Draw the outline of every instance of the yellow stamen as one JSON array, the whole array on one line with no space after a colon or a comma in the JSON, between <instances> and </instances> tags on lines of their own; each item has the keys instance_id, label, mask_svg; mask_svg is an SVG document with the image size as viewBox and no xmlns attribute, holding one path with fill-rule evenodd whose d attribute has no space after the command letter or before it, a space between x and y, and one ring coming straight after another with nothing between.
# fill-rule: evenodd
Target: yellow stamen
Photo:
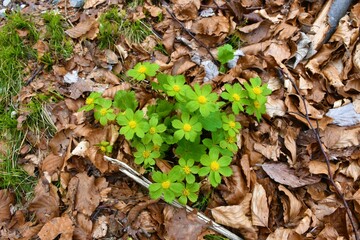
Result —
<instances>
[{"instance_id":1,"label":"yellow stamen","mask_svg":"<svg viewBox=\"0 0 360 240\"><path fill-rule=\"evenodd\" d=\"M184 123L183 129L186 133L187 132L191 131L192 127L190 124L186 123L185 125Z\"/></svg>"},{"instance_id":2,"label":"yellow stamen","mask_svg":"<svg viewBox=\"0 0 360 240\"><path fill-rule=\"evenodd\" d=\"M234 143L235 142L235 138L230 136L225 140L229 143Z\"/></svg>"},{"instance_id":3,"label":"yellow stamen","mask_svg":"<svg viewBox=\"0 0 360 240\"><path fill-rule=\"evenodd\" d=\"M184 189L183 192L184 197L185 196L189 196L190 195L190 191L188 189Z\"/></svg>"},{"instance_id":4,"label":"yellow stamen","mask_svg":"<svg viewBox=\"0 0 360 240\"><path fill-rule=\"evenodd\" d=\"M103 108L100 110L100 114L101 116L105 116L107 112L107 109Z\"/></svg>"},{"instance_id":5,"label":"yellow stamen","mask_svg":"<svg viewBox=\"0 0 360 240\"><path fill-rule=\"evenodd\" d=\"M168 181L162 182L162 184L161 185L163 189L168 189L170 187L171 183L171 182L167 180Z\"/></svg>"},{"instance_id":6,"label":"yellow stamen","mask_svg":"<svg viewBox=\"0 0 360 240\"><path fill-rule=\"evenodd\" d=\"M138 70L138 72L142 74L146 72L147 68L144 66L140 66Z\"/></svg>"},{"instance_id":7,"label":"yellow stamen","mask_svg":"<svg viewBox=\"0 0 360 240\"><path fill-rule=\"evenodd\" d=\"M90 104L94 103L94 98L87 98L85 102L87 105L92 105Z\"/></svg>"},{"instance_id":8,"label":"yellow stamen","mask_svg":"<svg viewBox=\"0 0 360 240\"><path fill-rule=\"evenodd\" d=\"M186 165L187 166L183 167L183 169L185 173L186 174L190 174L191 172L191 171L190 167Z\"/></svg>"},{"instance_id":9,"label":"yellow stamen","mask_svg":"<svg viewBox=\"0 0 360 240\"><path fill-rule=\"evenodd\" d=\"M137 124L136 121L132 120L129 122L129 127L133 129L136 128Z\"/></svg>"},{"instance_id":10,"label":"yellow stamen","mask_svg":"<svg viewBox=\"0 0 360 240\"><path fill-rule=\"evenodd\" d=\"M146 150L142 153L142 154L144 158L148 158L150 156L150 152Z\"/></svg>"},{"instance_id":11,"label":"yellow stamen","mask_svg":"<svg viewBox=\"0 0 360 240\"><path fill-rule=\"evenodd\" d=\"M235 128L236 124L234 121L230 121L229 124L229 125L231 128Z\"/></svg>"},{"instance_id":12,"label":"yellow stamen","mask_svg":"<svg viewBox=\"0 0 360 240\"><path fill-rule=\"evenodd\" d=\"M155 134L156 132L156 128L155 127L151 127L149 131L150 134Z\"/></svg>"},{"instance_id":13,"label":"yellow stamen","mask_svg":"<svg viewBox=\"0 0 360 240\"><path fill-rule=\"evenodd\" d=\"M254 94L259 95L262 93L262 89L259 87L257 86L253 88L253 90Z\"/></svg>"},{"instance_id":14,"label":"yellow stamen","mask_svg":"<svg viewBox=\"0 0 360 240\"><path fill-rule=\"evenodd\" d=\"M234 93L232 96L232 97L235 101L239 101L240 100L240 96L238 94Z\"/></svg>"},{"instance_id":15,"label":"yellow stamen","mask_svg":"<svg viewBox=\"0 0 360 240\"><path fill-rule=\"evenodd\" d=\"M220 167L219 163L217 161L213 161L212 163L211 161L210 168L212 171L217 171Z\"/></svg>"},{"instance_id":16,"label":"yellow stamen","mask_svg":"<svg viewBox=\"0 0 360 240\"><path fill-rule=\"evenodd\" d=\"M173 88L173 89L175 92L179 92L180 91L180 87L178 85L174 85Z\"/></svg>"},{"instance_id":17,"label":"yellow stamen","mask_svg":"<svg viewBox=\"0 0 360 240\"><path fill-rule=\"evenodd\" d=\"M197 99L200 104L205 104L207 101L206 97L201 95L202 96L197 97L199 98Z\"/></svg>"},{"instance_id":18,"label":"yellow stamen","mask_svg":"<svg viewBox=\"0 0 360 240\"><path fill-rule=\"evenodd\" d=\"M101 145L100 149L102 152L106 152L106 147L102 146Z\"/></svg>"},{"instance_id":19,"label":"yellow stamen","mask_svg":"<svg viewBox=\"0 0 360 240\"><path fill-rule=\"evenodd\" d=\"M254 107L257 109L259 109L261 106L259 102L258 101L254 101Z\"/></svg>"}]
</instances>

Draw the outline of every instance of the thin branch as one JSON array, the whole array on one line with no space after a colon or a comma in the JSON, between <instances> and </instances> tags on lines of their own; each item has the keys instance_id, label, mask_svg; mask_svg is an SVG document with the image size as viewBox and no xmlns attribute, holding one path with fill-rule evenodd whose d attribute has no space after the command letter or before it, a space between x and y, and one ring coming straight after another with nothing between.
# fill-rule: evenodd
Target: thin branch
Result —
<instances>
[{"instance_id":1,"label":"thin branch","mask_svg":"<svg viewBox=\"0 0 360 240\"><path fill-rule=\"evenodd\" d=\"M217 62L215 58L208 47L202 42L195 37L193 33L188 30L184 25L175 15L171 10L168 4L164 2L163 3L162 5L165 7L166 10L176 22L180 25L183 30L187 32L187 34L193 38L201 47L205 48L211 57L215 64L217 64Z\"/></svg>"},{"instance_id":2,"label":"thin branch","mask_svg":"<svg viewBox=\"0 0 360 240\"><path fill-rule=\"evenodd\" d=\"M119 170L126 175L135 181L139 184L148 189L150 184L153 183L147 179L129 166L123 162L119 160L105 156L104 155L104 159L119 166ZM209 228L218 233L232 240L244 240L225 228L219 224L210 219L202 213L201 212L197 212L197 217L208 225L208 229ZM194 212L194 209L186 205L184 206L177 201L175 200L170 204L178 208L185 208L187 212Z\"/></svg>"},{"instance_id":3,"label":"thin branch","mask_svg":"<svg viewBox=\"0 0 360 240\"><path fill-rule=\"evenodd\" d=\"M356 225L356 221L354 218L352 211L351 211L343 193L341 191L335 182L333 177L333 173L331 172L330 161L328 156L324 149L323 144L320 137L319 132L315 129L310 120L307 107L305 100L305 99L301 94L299 89L293 80L284 72L279 68L278 69L278 75L281 80L284 81L284 74L290 80L297 93L300 97L304 105L305 112L305 116L306 120L314 134L319 145L321 151L324 157L326 162L329 179L330 182L334 188L336 193L341 200L346 210L346 212L349 218L355 237L356 240L360 240L359 231L358 233Z\"/></svg>"},{"instance_id":4,"label":"thin branch","mask_svg":"<svg viewBox=\"0 0 360 240\"><path fill-rule=\"evenodd\" d=\"M43 69L44 68L44 64L41 64L40 67L39 67L35 70L31 76L26 82L25 86L28 86L35 78Z\"/></svg>"}]
</instances>

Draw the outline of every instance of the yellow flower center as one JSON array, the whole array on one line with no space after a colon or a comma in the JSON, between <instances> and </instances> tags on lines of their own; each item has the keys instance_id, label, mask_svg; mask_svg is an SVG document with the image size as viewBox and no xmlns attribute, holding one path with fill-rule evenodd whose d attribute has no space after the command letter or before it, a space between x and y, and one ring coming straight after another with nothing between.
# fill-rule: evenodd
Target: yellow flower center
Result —
<instances>
[{"instance_id":1,"label":"yellow flower center","mask_svg":"<svg viewBox=\"0 0 360 240\"><path fill-rule=\"evenodd\" d=\"M261 106L259 102L258 101L254 101L254 107L257 109L259 109Z\"/></svg>"},{"instance_id":2,"label":"yellow flower center","mask_svg":"<svg viewBox=\"0 0 360 240\"><path fill-rule=\"evenodd\" d=\"M150 152L146 150L142 153L142 154L144 158L148 158L150 156Z\"/></svg>"},{"instance_id":3,"label":"yellow flower center","mask_svg":"<svg viewBox=\"0 0 360 240\"><path fill-rule=\"evenodd\" d=\"M199 98L197 99L200 104L205 104L207 101L206 97L201 95L202 96L197 97Z\"/></svg>"},{"instance_id":4,"label":"yellow flower center","mask_svg":"<svg viewBox=\"0 0 360 240\"><path fill-rule=\"evenodd\" d=\"M190 174L191 172L191 171L190 167L186 165L186 166L183 167L183 169L185 173L186 174Z\"/></svg>"},{"instance_id":5,"label":"yellow flower center","mask_svg":"<svg viewBox=\"0 0 360 240\"><path fill-rule=\"evenodd\" d=\"M190 195L190 191L189 190L185 188L183 191L183 195L185 196L189 196Z\"/></svg>"},{"instance_id":6,"label":"yellow flower center","mask_svg":"<svg viewBox=\"0 0 360 240\"><path fill-rule=\"evenodd\" d=\"M101 146L100 149L102 152L106 152L106 147L105 146Z\"/></svg>"},{"instance_id":7,"label":"yellow flower center","mask_svg":"<svg viewBox=\"0 0 360 240\"><path fill-rule=\"evenodd\" d=\"M175 92L179 92L180 91L180 87L178 85L174 85L173 88L173 89Z\"/></svg>"},{"instance_id":8,"label":"yellow flower center","mask_svg":"<svg viewBox=\"0 0 360 240\"><path fill-rule=\"evenodd\" d=\"M105 116L107 112L107 109L103 108L100 110L100 114L101 116Z\"/></svg>"},{"instance_id":9,"label":"yellow flower center","mask_svg":"<svg viewBox=\"0 0 360 240\"><path fill-rule=\"evenodd\" d=\"M231 128L235 128L236 124L234 121L230 121L229 124L229 125Z\"/></svg>"},{"instance_id":10,"label":"yellow flower center","mask_svg":"<svg viewBox=\"0 0 360 240\"><path fill-rule=\"evenodd\" d=\"M158 145L154 145L153 148L154 151L159 151L160 150L160 146Z\"/></svg>"},{"instance_id":11,"label":"yellow flower center","mask_svg":"<svg viewBox=\"0 0 360 240\"><path fill-rule=\"evenodd\" d=\"M235 101L239 101L240 100L240 96L238 94L234 93L232 96L232 97Z\"/></svg>"},{"instance_id":12,"label":"yellow flower center","mask_svg":"<svg viewBox=\"0 0 360 240\"><path fill-rule=\"evenodd\" d=\"M186 133L187 132L191 131L192 127L190 124L186 123L185 125L184 123L183 129Z\"/></svg>"},{"instance_id":13,"label":"yellow flower center","mask_svg":"<svg viewBox=\"0 0 360 240\"><path fill-rule=\"evenodd\" d=\"M262 89L261 88L257 86L258 87L254 87L253 90L254 94L259 95L262 93Z\"/></svg>"},{"instance_id":14,"label":"yellow flower center","mask_svg":"<svg viewBox=\"0 0 360 240\"><path fill-rule=\"evenodd\" d=\"M219 163L217 161L213 161L212 163L211 161L210 168L212 171L217 171L220 167Z\"/></svg>"},{"instance_id":15,"label":"yellow flower center","mask_svg":"<svg viewBox=\"0 0 360 240\"><path fill-rule=\"evenodd\" d=\"M129 122L129 127L133 129L136 128L137 124L136 121L132 120Z\"/></svg>"},{"instance_id":16,"label":"yellow flower center","mask_svg":"<svg viewBox=\"0 0 360 240\"><path fill-rule=\"evenodd\" d=\"M87 98L85 102L87 105L92 105L90 104L94 103L94 98Z\"/></svg>"},{"instance_id":17,"label":"yellow flower center","mask_svg":"<svg viewBox=\"0 0 360 240\"><path fill-rule=\"evenodd\" d=\"M163 189L168 189L169 188L171 184L170 181L166 180L168 181L162 182L162 184L161 185Z\"/></svg>"},{"instance_id":18,"label":"yellow flower center","mask_svg":"<svg viewBox=\"0 0 360 240\"><path fill-rule=\"evenodd\" d=\"M147 68L144 66L140 66L138 70L138 72L142 74L146 72Z\"/></svg>"},{"instance_id":19,"label":"yellow flower center","mask_svg":"<svg viewBox=\"0 0 360 240\"><path fill-rule=\"evenodd\" d=\"M235 138L230 136L226 139L228 143L234 143L235 142Z\"/></svg>"},{"instance_id":20,"label":"yellow flower center","mask_svg":"<svg viewBox=\"0 0 360 240\"><path fill-rule=\"evenodd\" d=\"M155 127L151 127L149 131L150 134L155 134L156 132L156 128Z\"/></svg>"}]
</instances>

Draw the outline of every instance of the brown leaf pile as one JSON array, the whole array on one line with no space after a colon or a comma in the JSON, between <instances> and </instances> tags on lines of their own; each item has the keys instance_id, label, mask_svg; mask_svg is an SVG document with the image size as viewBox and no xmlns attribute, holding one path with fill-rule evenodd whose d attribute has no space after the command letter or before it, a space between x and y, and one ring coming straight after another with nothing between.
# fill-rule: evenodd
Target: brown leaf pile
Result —
<instances>
[{"instance_id":1,"label":"brown leaf pile","mask_svg":"<svg viewBox=\"0 0 360 240\"><path fill-rule=\"evenodd\" d=\"M329 180L329 170L335 183L345 198L354 217L356 228L360 218L360 147L360 124L344 127L332 124L332 119L325 115L328 110L360 99L360 74L359 49L360 3L353 3L328 42L319 44L314 29L323 9L333 1L278 0L254 1L247 0L219 1L175 0L168 5L156 5L148 1L134 9L127 9L123 1L110 1L92 0L85 3L84 10L69 8L63 0L59 4L60 11L68 16L73 25L65 34L74 39L74 57L53 67L53 71L41 73L29 86L23 88L18 99L25 104L33 94L54 89L65 96L64 100L49 105L48 110L57 132L51 139L36 139L28 132L27 141L22 152L23 165L33 176L37 168L39 178L34 197L23 209L14 208L14 196L6 190L0 190L0 236L11 239L28 239L37 237L41 239L103 239L107 238L128 239L196 239L208 232L205 225L197 220L194 213L187 214L182 210L170 208L163 203L149 199L146 192L119 172L117 167L105 161L102 153L96 145L102 141L107 141L115 147L111 157L118 158L142 172L133 162L132 150L115 125L104 127L95 122L91 114L78 111L90 91L103 91L103 97L113 97L118 89L134 89L142 107L156 98L145 84L134 84L121 81L117 75L133 67L137 62L154 60L164 73L185 74L188 83L203 82L205 69L191 60L195 52L204 60L213 60L217 47L224 44L234 34L241 39L243 56L239 58L235 67L213 79L211 83L217 93L221 93L224 83L244 82L258 75L274 91L267 101L267 113L259 124L253 117L242 115L238 117L243 127L237 143L240 149L232 161L233 176L223 180L223 184L210 193L204 183L201 194L209 196L206 213L219 223L229 227L235 233L247 239L355 239L346 209ZM142 44L131 44L124 35L116 44L116 49L99 50L96 45L99 32L98 17L108 9L110 3L126 11L131 18L146 20L161 39L155 40L148 37ZM310 124L316 128L330 162L328 166ZM78 80L71 84L64 82L64 75L76 72ZM163 43L167 53L148 46L157 41ZM27 114L19 116L19 127ZM202 12L210 9L212 13L208 15ZM164 18L157 22L160 12ZM299 88L299 94L292 82ZM44 45L38 44L37 49Z\"/></svg>"}]
</instances>

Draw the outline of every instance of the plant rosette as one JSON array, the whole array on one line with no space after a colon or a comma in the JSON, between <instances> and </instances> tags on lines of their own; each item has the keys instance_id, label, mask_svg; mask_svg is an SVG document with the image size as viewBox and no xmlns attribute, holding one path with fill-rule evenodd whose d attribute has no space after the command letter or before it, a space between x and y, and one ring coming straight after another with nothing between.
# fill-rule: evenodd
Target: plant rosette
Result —
<instances>
[{"instance_id":1,"label":"plant rosette","mask_svg":"<svg viewBox=\"0 0 360 240\"><path fill-rule=\"evenodd\" d=\"M134 78L135 79L140 81L145 79L147 77L151 77L155 76L158 69L159 69L159 65L148 62L144 62L142 63L137 63L134 67L134 68L127 71L127 75Z\"/></svg>"},{"instance_id":2,"label":"plant rosette","mask_svg":"<svg viewBox=\"0 0 360 240\"><path fill-rule=\"evenodd\" d=\"M151 117L149 121L149 129L147 133L145 135L143 139L142 137L142 142L145 144L152 142L157 145L161 145L163 142L164 141L161 135L161 133L165 132L166 130L166 126L163 124L158 124L158 118L156 117Z\"/></svg>"},{"instance_id":3,"label":"plant rosette","mask_svg":"<svg viewBox=\"0 0 360 240\"><path fill-rule=\"evenodd\" d=\"M87 112L93 110L99 98L100 100L101 96L101 93L97 92L93 92L86 98L85 103L85 105L79 109L79 111L83 111L83 110Z\"/></svg>"},{"instance_id":4,"label":"plant rosette","mask_svg":"<svg viewBox=\"0 0 360 240\"><path fill-rule=\"evenodd\" d=\"M255 101L256 100L260 103L265 103L266 101L266 96L270 95L272 91L271 90L267 88L267 84L265 84L261 85L262 82L260 77L255 77L257 78L250 78L250 81L251 85L248 85L250 84L246 82L245 81L244 86L248 93L249 98Z\"/></svg>"},{"instance_id":5,"label":"plant rosette","mask_svg":"<svg viewBox=\"0 0 360 240\"><path fill-rule=\"evenodd\" d=\"M149 189L150 197L153 199L157 199L163 196L165 201L169 203L173 202L173 201L176 197L180 196L185 186L181 183L175 182L179 179L179 175L177 170L173 168L168 174L157 171L153 172L152 177L154 183L150 184Z\"/></svg>"},{"instance_id":6,"label":"plant rosette","mask_svg":"<svg viewBox=\"0 0 360 240\"><path fill-rule=\"evenodd\" d=\"M194 86L194 90L190 89L186 91L186 95L189 101L186 105L186 108L190 111L188 112L193 112L199 109L201 116L206 117L212 112L218 111L218 106L216 103L218 96L216 93L212 93L212 89L211 85L207 84L201 87L197 82Z\"/></svg>"},{"instance_id":7,"label":"plant rosette","mask_svg":"<svg viewBox=\"0 0 360 240\"><path fill-rule=\"evenodd\" d=\"M195 175L193 174L197 174L199 170L199 168L198 166L194 166L195 161L192 159L184 160L186 159L180 158L178 162L180 164L178 165L173 168L177 168L181 175L181 178L178 180L182 181L183 179L187 180L185 181L190 184L195 182Z\"/></svg>"},{"instance_id":8,"label":"plant rosette","mask_svg":"<svg viewBox=\"0 0 360 240\"><path fill-rule=\"evenodd\" d=\"M121 126L120 133L120 134L124 135L127 140L129 140L133 139L134 135L139 136L137 137L142 138L145 136L145 132L149 131L149 126L148 122L144 119L144 115L143 111L139 110L134 113L131 109L128 109L124 112L119 114L116 119L117 123Z\"/></svg>"},{"instance_id":9,"label":"plant rosette","mask_svg":"<svg viewBox=\"0 0 360 240\"><path fill-rule=\"evenodd\" d=\"M99 121L101 125L105 126L106 124L107 126L108 121L112 121L115 120L116 116L115 112L114 114L114 109L111 108L112 104L112 102L110 99L98 98L97 100L97 104L99 104L95 106L95 110L94 115L95 119Z\"/></svg>"},{"instance_id":10,"label":"plant rosette","mask_svg":"<svg viewBox=\"0 0 360 240\"><path fill-rule=\"evenodd\" d=\"M222 98L227 100L231 102L232 106L232 110L235 114L239 114L240 111L244 112L244 110L243 106L248 104L248 100L247 99L248 95L247 91L243 89L239 83L235 83L234 85L226 84L224 85L226 91L222 92L221 95Z\"/></svg>"},{"instance_id":11,"label":"plant rosette","mask_svg":"<svg viewBox=\"0 0 360 240\"><path fill-rule=\"evenodd\" d=\"M217 187L221 182L221 175L227 177L231 176L232 174L232 170L229 166L232 160L232 158L228 156L223 156L219 158L219 151L216 149L210 149L209 154L203 155L200 161L201 163L204 167L200 168L199 172L198 173L199 176L204 176L208 175L210 183L213 187Z\"/></svg>"},{"instance_id":12,"label":"plant rosette","mask_svg":"<svg viewBox=\"0 0 360 240\"><path fill-rule=\"evenodd\" d=\"M186 205L189 199L192 202L196 202L198 198L198 194L197 194L200 188L200 184L198 183L186 183L184 188L181 193L180 198L179 196L178 200L181 204Z\"/></svg>"},{"instance_id":13,"label":"plant rosette","mask_svg":"<svg viewBox=\"0 0 360 240\"><path fill-rule=\"evenodd\" d=\"M202 125L201 124L196 116L190 117L191 116L187 113L183 113L181 117L181 122L178 118L172 121L172 125L175 129L179 129L174 132L174 138L180 141L183 137L184 138L192 142L194 142L196 138L200 135L202 129Z\"/></svg>"},{"instance_id":14,"label":"plant rosette","mask_svg":"<svg viewBox=\"0 0 360 240\"><path fill-rule=\"evenodd\" d=\"M223 115L222 117L223 125L223 129L227 132L229 136L234 136L240 132L238 131L242 128L241 127L240 123L235 121L235 115L231 114L229 115Z\"/></svg>"},{"instance_id":15,"label":"plant rosette","mask_svg":"<svg viewBox=\"0 0 360 240\"><path fill-rule=\"evenodd\" d=\"M155 165L155 159L160 157L160 152L154 149L154 145L152 144L147 144L145 145L141 144L137 144L135 147L137 151L134 154L135 159L135 163L139 165L142 164L147 168L148 166L152 166Z\"/></svg>"}]
</instances>

